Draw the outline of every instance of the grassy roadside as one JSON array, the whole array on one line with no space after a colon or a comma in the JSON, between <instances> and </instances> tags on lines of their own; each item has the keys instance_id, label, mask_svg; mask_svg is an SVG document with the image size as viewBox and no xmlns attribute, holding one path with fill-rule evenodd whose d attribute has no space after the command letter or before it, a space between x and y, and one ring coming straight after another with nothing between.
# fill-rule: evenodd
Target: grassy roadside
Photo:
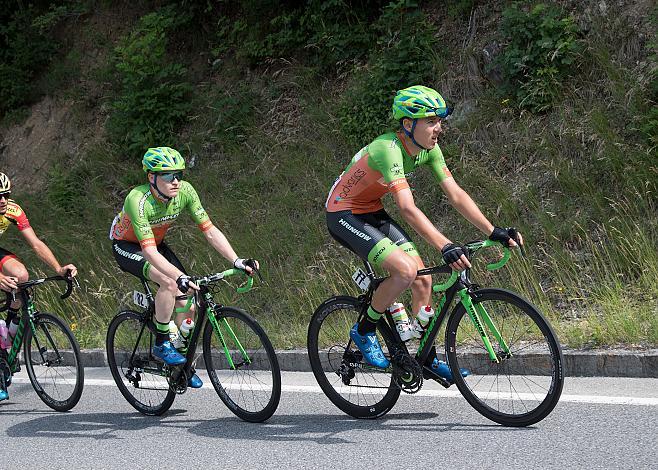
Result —
<instances>
[{"instance_id":1,"label":"grassy roadside","mask_svg":"<svg viewBox=\"0 0 658 470\"><path fill-rule=\"evenodd\" d=\"M507 269L494 273L476 272L481 284L508 287L521 292L549 316L563 344L571 347L658 346L658 217L656 190L658 157L654 148L640 137L635 120L643 105L643 78L634 75L631 63L620 58L624 45L615 46L604 26L595 24L587 41L588 55L578 80L565 82L559 103L551 113L537 115L511 108L490 87L463 99L476 101L476 109L464 113L448 127L441 143L452 173L495 223L517 225L525 234L530 255L528 259L515 258ZM189 64L190 70L202 70L191 94L192 109L171 143L195 161L187 174L217 226L224 231L240 255L260 258L267 282L242 297L227 287L223 303L240 305L256 315L278 348L304 347L308 320L315 307L331 294L358 294L349 277L359 260L331 240L324 227L323 202L331 183L358 149L342 131L339 108L344 89L359 80L328 80L317 67L291 61L251 68L238 57L220 56L224 61L211 67ZM143 181L138 155L128 156L106 141L90 146L80 155L51 155L58 163L48 171L48 185L39 193L14 191L36 229L62 262L74 262L80 269L81 291L64 304L49 287L39 297L45 308L59 312L74 326L82 347L103 347L107 322L120 306L130 305L130 292L140 284L117 269L106 233L129 188ZM448 205L427 171L419 171L411 179L418 205L455 242L482 237ZM168 242L194 274L226 269L227 263L209 250L192 224L183 220L169 232ZM466 73L464 64L446 68L464 53L448 28L434 38L455 56L434 56L436 75L433 85L462 93L457 84ZM106 64L97 64L78 82L69 77L60 98L76 101L80 113L99 113L83 99L86 89L109 80ZM3 236L2 246L19 254L36 277L44 268L14 232ZM441 257L416 237L427 263L437 262ZM99 57L110 55L113 41L106 42ZM96 34L88 24L83 34Z\"/></svg>"}]
</instances>

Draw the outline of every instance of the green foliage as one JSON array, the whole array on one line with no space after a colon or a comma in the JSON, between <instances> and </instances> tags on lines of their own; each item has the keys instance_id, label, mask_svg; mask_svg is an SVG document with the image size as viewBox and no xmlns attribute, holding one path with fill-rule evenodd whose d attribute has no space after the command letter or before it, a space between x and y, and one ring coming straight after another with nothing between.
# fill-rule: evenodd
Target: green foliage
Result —
<instances>
[{"instance_id":1,"label":"green foliage","mask_svg":"<svg viewBox=\"0 0 658 470\"><path fill-rule=\"evenodd\" d=\"M496 62L501 65L503 73L507 81L506 92L514 96L519 107L529 109L536 113L550 109L558 97L564 81L577 67L576 63L581 47L577 37L578 30L573 17L567 16L555 5L538 4L526 11L521 8L515 3L503 11L501 30L506 42L504 50Z\"/></svg>"},{"instance_id":2,"label":"green foliage","mask_svg":"<svg viewBox=\"0 0 658 470\"><path fill-rule=\"evenodd\" d=\"M346 0L310 0L299 6L291 2L271 0L248 0L240 3L241 12L237 20L226 16L221 18L218 27L218 46L215 53L225 52L229 45L238 46L238 55L245 57L252 65L263 63L272 58L287 57L301 57L307 64L317 66L322 72L340 70L344 64L351 63L365 57L369 51L370 45L375 40L369 23L378 12L381 5L387 3L382 1ZM281 12L274 17L263 19L262 14L265 10Z\"/></svg>"},{"instance_id":3,"label":"green foliage","mask_svg":"<svg viewBox=\"0 0 658 470\"><path fill-rule=\"evenodd\" d=\"M108 123L108 129L113 142L119 145L129 152L141 154L145 148L155 145L170 145L175 146L174 139L176 129L191 109L189 98L192 87L186 80L186 69L182 64L169 62L166 56L167 39L169 33L189 18L177 14L175 8L167 7L142 17L136 29L129 35L123 38L115 49L116 59L115 67L120 83L119 97L112 104L112 114Z\"/></svg>"},{"instance_id":4,"label":"green foliage","mask_svg":"<svg viewBox=\"0 0 658 470\"><path fill-rule=\"evenodd\" d=\"M0 26L0 116L11 110L29 103L33 89L32 80L37 73L45 66L56 49L57 45L49 36L41 32L33 23L38 16L38 10L32 6L25 8L17 8L13 5L13 14L4 13Z\"/></svg>"},{"instance_id":5,"label":"green foliage","mask_svg":"<svg viewBox=\"0 0 658 470\"><path fill-rule=\"evenodd\" d=\"M654 37L648 46L652 52L649 58L651 66L650 75L650 81L647 100L649 105L649 109L642 125L641 130L645 135L649 141L654 147L658 146L658 33L654 33ZM652 24L658 28L658 6L653 10Z\"/></svg>"},{"instance_id":6,"label":"green foliage","mask_svg":"<svg viewBox=\"0 0 658 470\"><path fill-rule=\"evenodd\" d=\"M72 165L69 158L63 158L70 162L57 164L49 170L48 186L46 194L49 205L56 211L73 216L81 216L88 205L81 204L85 197L87 192L87 186L92 175L92 171L83 162L79 162Z\"/></svg>"},{"instance_id":7,"label":"green foliage","mask_svg":"<svg viewBox=\"0 0 658 470\"><path fill-rule=\"evenodd\" d=\"M427 84L435 75L438 62L435 52L436 48L433 37L434 27L414 2L402 0L388 4L373 29L377 38L377 47L372 50L367 68L356 68L351 85L346 91L339 106L338 114L343 132L353 144L358 145L370 140L391 126L391 104L397 90L414 84Z\"/></svg>"}]
</instances>

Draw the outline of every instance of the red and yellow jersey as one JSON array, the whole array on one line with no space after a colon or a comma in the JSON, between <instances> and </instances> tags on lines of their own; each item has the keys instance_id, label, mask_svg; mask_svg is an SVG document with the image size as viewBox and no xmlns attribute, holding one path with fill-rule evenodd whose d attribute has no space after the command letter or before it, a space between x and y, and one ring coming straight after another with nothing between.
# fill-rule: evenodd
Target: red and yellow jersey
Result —
<instances>
[{"instance_id":1,"label":"red and yellow jersey","mask_svg":"<svg viewBox=\"0 0 658 470\"><path fill-rule=\"evenodd\" d=\"M14 201L9 199L6 212L2 215L0 215L0 236L2 236L7 229L12 225L18 226L17 227L20 232L30 227L29 221L23 209Z\"/></svg>"}]
</instances>

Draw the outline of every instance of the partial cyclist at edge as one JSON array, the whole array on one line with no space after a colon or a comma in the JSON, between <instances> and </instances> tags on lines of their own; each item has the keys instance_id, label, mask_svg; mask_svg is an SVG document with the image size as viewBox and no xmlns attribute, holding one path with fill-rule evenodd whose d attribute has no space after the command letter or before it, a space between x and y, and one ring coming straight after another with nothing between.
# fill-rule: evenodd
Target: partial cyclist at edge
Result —
<instances>
[{"instance_id":1,"label":"partial cyclist at edge","mask_svg":"<svg viewBox=\"0 0 658 470\"><path fill-rule=\"evenodd\" d=\"M34 252L60 276L77 276L77 268L72 264L61 265L50 249L36 234L29 221L25 212L14 200L10 199L12 186L10 180L4 173L0 173L0 237L12 226L16 226ZM17 284L28 281L29 275L25 266L14 253L0 247L0 289L9 293L18 288ZM10 333L17 330L20 319L18 314L22 304L21 299L17 299L9 305L6 322ZM8 392L0 387L0 401L8 399Z\"/></svg>"},{"instance_id":2,"label":"partial cyclist at edge","mask_svg":"<svg viewBox=\"0 0 658 470\"><path fill-rule=\"evenodd\" d=\"M488 220L465 190L460 187L448 169L437 141L442 131L442 123L452 112L441 95L431 88L415 85L398 91L392 105L393 117L399 124L399 130L381 135L359 151L333 185L325 204L327 227L332 237L363 259L387 271L390 276L378 286L365 316L351 328L350 335L368 363L376 367L387 368L391 362L385 356L375 332L377 323L401 293L410 287L412 294L412 310L415 315L431 303L431 276L417 276L417 271L425 266L410 236L384 209L382 198L390 192L402 218L433 247L441 252L443 260L455 270L461 271L471 266L462 247L454 243L436 228L428 218L416 205L406 176L420 166L429 166L448 201L463 217L480 230L490 239L511 247L518 246L513 237L523 244L522 236L513 229L495 226ZM434 354L430 355L426 365L433 372L449 382L453 380L449 366ZM468 375L468 370L461 370L462 375Z\"/></svg>"},{"instance_id":3,"label":"partial cyclist at edge","mask_svg":"<svg viewBox=\"0 0 658 470\"><path fill-rule=\"evenodd\" d=\"M164 241L166 232L183 211L187 212L203 233L208 243L235 267L251 275L260 266L256 260L239 258L223 233L212 223L192 185L184 179L185 161L177 150L167 147L148 148L142 160L143 168L147 175L148 183L133 188L126 197L122 211L115 217L110 232L114 257L121 269L141 279L156 283L159 287L155 296L155 316L154 321L157 331L153 354L169 365L183 365L187 359L170 343L169 326L174 307L185 307L186 299L176 297L186 295L190 289L198 290L180 261ZM204 383L195 373L187 383L192 388L200 388ZM175 319L177 326L188 317L194 317L193 309Z\"/></svg>"}]
</instances>

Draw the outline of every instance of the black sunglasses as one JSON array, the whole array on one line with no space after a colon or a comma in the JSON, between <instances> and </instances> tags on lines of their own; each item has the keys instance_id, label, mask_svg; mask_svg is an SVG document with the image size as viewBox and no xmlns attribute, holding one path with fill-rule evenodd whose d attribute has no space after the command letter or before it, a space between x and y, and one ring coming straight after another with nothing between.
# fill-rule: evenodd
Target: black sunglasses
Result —
<instances>
[{"instance_id":1,"label":"black sunglasses","mask_svg":"<svg viewBox=\"0 0 658 470\"><path fill-rule=\"evenodd\" d=\"M4 199L8 200L11 194L11 192L9 191L5 192L0 193L0 199L4 198Z\"/></svg>"},{"instance_id":2,"label":"black sunglasses","mask_svg":"<svg viewBox=\"0 0 658 470\"><path fill-rule=\"evenodd\" d=\"M159 177L164 181L168 183L172 183L176 178L179 182L182 181L183 176L183 172L181 171L177 171L179 172L171 172L163 173L159 174Z\"/></svg>"}]
</instances>

